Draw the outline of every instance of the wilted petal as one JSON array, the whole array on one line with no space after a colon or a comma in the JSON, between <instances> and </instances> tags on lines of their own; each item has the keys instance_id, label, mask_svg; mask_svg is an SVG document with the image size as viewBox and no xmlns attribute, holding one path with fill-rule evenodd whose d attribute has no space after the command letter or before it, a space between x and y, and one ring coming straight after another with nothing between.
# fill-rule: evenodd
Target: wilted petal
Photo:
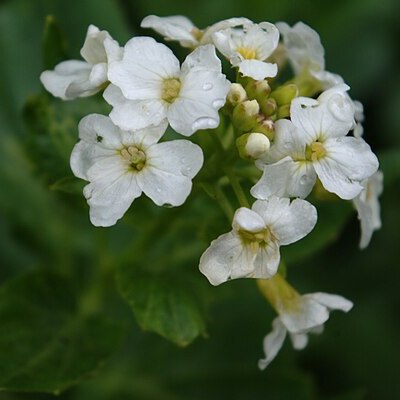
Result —
<instances>
[{"instance_id":1,"label":"wilted petal","mask_svg":"<svg viewBox=\"0 0 400 400\"><path fill-rule=\"evenodd\" d=\"M308 294L303 296L303 298L309 298L317 302L326 307L330 310L340 310L344 312L347 312L351 310L353 306L352 302L343 297L338 295L319 292Z\"/></svg>"},{"instance_id":2,"label":"wilted petal","mask_svg":"<svg viewBox=\"0 0 400 400\"><path fill-rule=\"evenodd\" d=\"M289 333L289 336L290 338L294 349L298 350L302 350L303 349L307 346L308 342L308 334L304 333L296 333L298 334L293 333Z\"/></svg>"},{"instance_id":3,"label":"wilted petal","mask_svg":"<svg viewBox=\"0 0 400 400\"><path fill-rule=\"evenodd\" d=\"M329 313L327 307L319 303L312 298L305 296L301 296L292 306L290 309L285 309L279 312L281 320L290 333L305 333L312 329L325 323L329 317Z\"/></svg>"},{"instance_id":4,"label":"wilted petal","mask_svg":"<svg viewBox=\"0 0 400 400\"><path fill-rule=\"evenodd\" d=\"M46 90L50 92L53 96L58 97L64 100L71 100L77 97L85 97L95 93L100 90L100 88L91 86L89 82L89 77L92 69L91 65L83 61L72 60L62 62L56 66L54 70L49 70L45 71L41 74L40 79ZM68 89L74 83L75 90L71 93L68 93Z\"/></svg>"},{"instance_id":5,"label":"wilted petal","mask_svg":"<svg viewBox=\"0 0 400 400\"><path fill-rule=\"evenodd\" d=\"M360 194L353 201L358 213L358 217L361 223L361 237L359 246L362 250L367 247L374 231L381 228L380 205L378 198L383 190L383 172L378 171L363 183L363 189Z\"/></svg>"},{"instance_id":6,"label":"wilted petal","mask_svg":"<svg viewBox=\"0 0 400 400\"><path fill-rule=\"evenodd\" d=\"M160 17L153 15L149 15L142 20L141 25L142 28L150 28L162 35L167 40L175 40L180 42L183 47L195 47L198 43L198 41L192 33L196 28L192 22L186 17L178 15L174 16Z\"/></svg>"},{"instance_id":7,"label":"wilted petal","mask_svg":"<svg viewBox=\"0 0 400 400\"><path fill-rule=\"evenodd\" d=\"M285 339L287 331L285 327L281 322L279 317L274 319L272 324L273 330L263 339L263 347L265 355L265 358L259 360L258 365L260 369L265 369L277 355L281 348Z\"/></svg>"}]
</instances>

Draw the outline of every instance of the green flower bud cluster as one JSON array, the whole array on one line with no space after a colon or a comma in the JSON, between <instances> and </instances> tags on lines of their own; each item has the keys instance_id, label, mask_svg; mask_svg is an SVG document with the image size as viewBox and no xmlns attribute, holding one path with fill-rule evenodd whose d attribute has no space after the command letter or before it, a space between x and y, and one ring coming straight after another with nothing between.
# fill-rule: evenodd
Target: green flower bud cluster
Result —
<instances>
[{"instance_id":1,"label":"green flower bud cluster","mask_svg":"<svg viewBox=\"0 0 400 400\"><path fill-rule=\"evenodd\" d=\"M274 140L274 121L278 119L290 117L290 102L300 93L295 83L287 83L272 90L267 80L260 80L258 81L248 78L244 86L239 83L233 83L227 97L227 101L225 109L231 117L233 123L239 137L236 142L240 157L249 160L253 160L261 156L262 152L269 150L269 142ZM255 133L265 135L264 142L259 135L255 141L255 136L252 136L252 143L247 145L251 134ZM255 143L261 144L259 149L255 149ZM248 152L251 147L252 151Z\"/></svg>"}]
</instances>

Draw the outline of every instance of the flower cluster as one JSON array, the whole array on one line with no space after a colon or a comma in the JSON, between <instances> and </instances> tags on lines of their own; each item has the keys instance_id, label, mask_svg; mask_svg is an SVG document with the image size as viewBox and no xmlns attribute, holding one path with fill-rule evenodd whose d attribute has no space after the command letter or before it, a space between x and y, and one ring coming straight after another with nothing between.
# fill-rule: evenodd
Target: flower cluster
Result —
<instances>
[{"instance_id":1,"label":"flower cluster","mask_svg":"<svg viewBox=\"0 0 400 400\"><path fill-rule=\"evenodd\" d=\"M288 331L296 350L306 346L308 333L319 332L334 308L348 312L353 304L340 296L317 293L300 296L277 271L281 262L280 248L300 240L310 233L317 222L317 208L307 200L319 188L332 197L353 202L361 222L361 249L367 246L374 231L381 226L378 197L381 193L383 176L376 157L362 137L363 106L348 95L349 88L341 77L325 70L324 49L316 32L301 22L291 27L285 23L253 22L245 18L230 18L201 30L183 16L159 17L151 15L142 20L142 28L152 28L169 41L176 41L191 51L182 64L168 47L149 37L133 37L122 48L107 32L90 25L81 53L84 60L61 61L54 70L42 72L41 80L46 90L65 101L100 93L112 108L109 116L90 114L79 123L79 140L71 154L71 168L75 176L88 182L83 192L90 208L90 220L96 226L113 226L143 192L157 205L179 206L184 203L191 191L193 179L202 168L216 168L203 154L202 148L188 139L165 141L163 136L169 125L176 133L189 137L200 131L199 136L208 135L215 139L215 150L210 159L218 159L221 172L212 170L211 182L203 182L202 187L214 187L218 195L213 196L232 221L232 230L216 238L201 256L199 268L213 286L238 278L257 278L260 290L280 316L273 321L273 330L264 340L265 359L260 361L260 368L265 368L277 354ZM220 183L223 178L229 182L240 206L235 213ZM236 73L236 80L231 83L222 72L222 65L217 50L222 59L226 59ZM281 72L286 64L290 64L294 76L288 81L282 83ZM244 190L243 180L247 177L251 186L249 193Z\"/></svg>"}]
</instances>

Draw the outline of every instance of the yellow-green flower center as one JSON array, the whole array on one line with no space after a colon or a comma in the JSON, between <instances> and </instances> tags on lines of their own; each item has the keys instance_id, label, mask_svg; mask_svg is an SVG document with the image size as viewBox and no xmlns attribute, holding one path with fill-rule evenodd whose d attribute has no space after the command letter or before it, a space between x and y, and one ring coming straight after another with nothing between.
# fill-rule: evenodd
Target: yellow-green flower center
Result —
<instances>
[{"instance_id":1,"label":"yellow-green flower center","mask_svg":"<svg viewBox=\"0 0 400 400\"><path fill-rule=\"evenodd\" d=\"M120 151L122 157L127 161L128 161L130 168L134 170L135 171L140 171L144 168L146 161L146 156L144 152L140 149L134 146L130 146L126 148L125 148Z\"/></svg>"},{"instance_id":2,"label":"yellow-green flower center","mask_svg":"<svg viewBox=\"0 0 400 400\"><path fill-rule=\"evenodd\" d=\"M323 145L323 143L316 141L306 147L306 160L311 161L317 161L322 158L326 155L326 151Z\"/></svg>"},{"instance_id":3,"label":"yellow-green flower center","mask_svg":"<svg viewBox=\"0 0 400 400\"><path fill-rule=\"evenodd\" d=\"M257 55L255 50L251 48L245 47L240 47L235 50L240 54L241 54L244 59L255 59Z\"/></svg>"},{"instance_id":4,"label":"yellow-green flower center","mask_svg":"<svg viewBox=\"0 0 400 400\"><path fill-rule=\"evenodd\" d=\"M251 247L251 249L255 252L260 248L258 247L263 247L267 245L267 243L271 240L272 236L271 232L267 227L257 232L252 232L245 230L239 229L238 233L244 244Z\"/></svg>"},{"instance_id":5,"label":"yellow-green flower center","mask_svg":"<svg viewBox=\"0 0 400 400\"><path fill-rule=\"evenodd\" d=\"M181 83L179 79L175 78L171 78L169 79L165 79L163 83L162 90L161 99L168 103L172 103L179 95L179 94L181 87Z\"/></svg>"}]
</instances>

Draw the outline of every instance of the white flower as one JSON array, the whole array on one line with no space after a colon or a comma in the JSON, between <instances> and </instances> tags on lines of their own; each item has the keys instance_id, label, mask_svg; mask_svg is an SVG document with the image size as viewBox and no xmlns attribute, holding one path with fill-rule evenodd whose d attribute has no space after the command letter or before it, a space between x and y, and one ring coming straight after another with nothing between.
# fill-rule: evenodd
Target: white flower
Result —
<instances>
[{"instance_id":1,"label":"white flower","mask_svg":"<svg viewBox=\"0 0 400 400\"><path fill-rule=\"evenodd\" d=\"M379 162L364 139L346 136L354 126L354 105L345 92L349 87L341 84L322 93L317 100L301 97L294 99L291 104L291 121L283 119L275 122L275 141L261 163L259 160L257 164L264 172L260 180L251 190L252 195L257 198L264 198L272 195L305 198L311 191L315 183L317 176L326 190L336 194L343 199L354 199L363 189L362 182L376 172Z\"/></svg>"},{"instance_id":2,"label":"white flower","mask_svg":"<svg viewBox=\"0 0 400 400\"><path fill-rule=\"evenodd\" d=\"M220 30L235 26L241 25L245 23L251 23L251 21L246 18L230 18L216 23L204 30L199 29L186 17L178 15L176 16L160 17L153 15L149 15L142 20L141 27L146 28L150 28L163 35L166 40L177 41L184 47L190 48L194 48L201 45L212 43L212 34Z\"/></svg>"},{"instance_id":3,"label":"white flower","mask_svg":"<svg viewBox=\"0 0 400 400\"><path fill-rule=\"evenodd\" d=\"M214 45L201 46L188 55L180 69L178 60L169 48L148 37L137 37L130 40L125 46L122 60L111 63L109 69L109 79L115 85L110 85L104 93L105 99L114 107L110 115L112 121L123 129L141 129L149 125L158 125L163 119L167 118L173 129L179 133L188 136L200 129L216 128L219 124L219 116L218 111L224 104L230 87L230 83L221 72L221 63L215 53Z\"/></svg>"},{"instance_id":4,"label":"white flower","mask_svg":"<svg viewBox=\"0 0 400 400\"><path fill-rule=\"evenodd\" d=\"M286 22L280 22L276 24L283 38L283 42L285 47L287 56L296 75L304 73L308 73L314 78L321 83L323 90L337 85L343 83L343 79L338 75L325 70L325 63L324 48L321 43L318 33L310 27L302 22L298 22L292 28Z\"/></svg>"},{"instance_id":5,"label":"white flower","mask_svg":"<svg viewBox=\"0 0 400 400\"><path fill-rule=\"evenodd\" d=\"M108 62L121 58L122 50L116 41L112 39L107 31L100 31L97 27L90 25L88 29L84 45L81 50L81 55L85 61L73 60L65 61L58 64L54 70L44 71L40 77L41 81L45 87L51 94L64 100L71 100L80 97L87 97L101 90L108 80L107 76Z\"/></svg>"},{"instance_id":6,"label":"white flower","mask_svg":"<svg viewBox=\"0 0 400 400\"><path fill-rule=\"evenodd\" d=\"M123 216L135 198L139 197L143 192L158 205L168 204L174 206L179 206L185 201L191 190L192 184L191 180L201 168L203 161L203 155L200 147L186 140L176 140L167 142L157 143L165 131L167 126L165 121L158 126L136 131L123 131L114 125L108 117L97 114L92 114L80 120L79 129L79 134L81 141L75 145L70 160L72 172L78 177L90 182L84 189L84 194L90 207L90 219L94 226L112 226Z\"/></svg>"},{"instance_id":7,"label":"white flower","mask_svg":"<svg viewBox=\"0 0 400 400\"><path fill-rule=\"evenodd\" d=\"M233 66L238 67L241 73L256 80L261 80L268 77L274 77L277 73L277 65L272 63L264 62L271 55L278 45L279 39L279 32L275 25L265 22L258 24L249 23L243 24L243 28L230 28L213 33L214 44L221 53L228 58Z\"/></svg>"},{"instance_id":8,"label":"white flower","mask_svg":"<svg viewBox=\"0 0 400 400\"><path fill-rule=\"evenodd\" d=\"M308 234L316 224L317 214L315 207L306 201L297 199L290 203L289 199L278 198L273 196L266 200L257 200L250 209L242 207L237 210L234 216L231 232L222 235L212 242L210 246L202 255L199 267L201 272L207 277L211 284L218 285L230 279L243 278L269 278L276 273L280 259L279 247L296 242Z\"/></svg>"},{"instance_id":9,"label":"white flower","mask_svg":"<svg viewBox=\"0 0 400 400\"><path fill-rule=\"evenodd\" d=\"M362 183L363 189L359 195L353 201L358 213L361 224L361 237L359 246L362 250L367 247L371 239L373 232L381 228L380 207L378 198L381 194L383 190L383 173L378 170L375 174Z\"/></svg>"},{"instance_id":10,"label":"white flower","mask_svg":"<svg viewBox=\"0 0 400 400\"><path fill-rule=\"evenodd\" d=\"M351 310L353 303L341 296L324 293L316 293L303 295L301 296L296 293L294 297L277 302L275 306L279 315L272 323L273 329L263 340L263 346L266 358L259 360L259 369L265 369L277 355L283 344L287 333L289 333L293 346L297 350L301 350L308 344L308 333L321 333L323 329L323 325L329 318L329 312L333 310L340 310L346 312Z\"/></svg>"}]
</instances>

